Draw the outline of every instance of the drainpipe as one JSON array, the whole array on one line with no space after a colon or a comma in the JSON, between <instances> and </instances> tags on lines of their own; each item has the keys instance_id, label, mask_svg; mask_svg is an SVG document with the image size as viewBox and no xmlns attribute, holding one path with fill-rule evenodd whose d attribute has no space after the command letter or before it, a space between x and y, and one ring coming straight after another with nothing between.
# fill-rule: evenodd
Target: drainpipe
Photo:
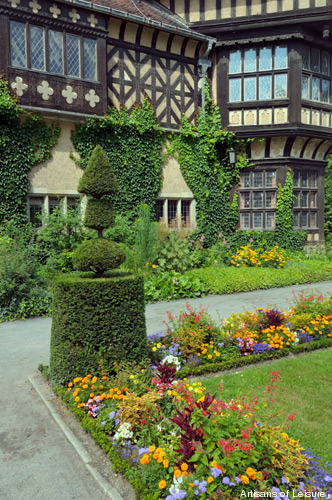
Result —
<instances>
[{"instance_id":1,"label":"drainpipe","mask_svg":"<svg viewBox=\"0 0 332 500\"><path fill-rule=\"evenodd\" d=\"M198 66L199 64L201 70L199 75L201 79L202 104L202 108L204 114L205 111L205 103L204 84L205 78L207 71L212 65L212 61L208 58L213 46L216 41L215 39L209 39L208 44L208 46L205 52L202 57L203 58L198 59Z\"/></svg>"}]
</instances>

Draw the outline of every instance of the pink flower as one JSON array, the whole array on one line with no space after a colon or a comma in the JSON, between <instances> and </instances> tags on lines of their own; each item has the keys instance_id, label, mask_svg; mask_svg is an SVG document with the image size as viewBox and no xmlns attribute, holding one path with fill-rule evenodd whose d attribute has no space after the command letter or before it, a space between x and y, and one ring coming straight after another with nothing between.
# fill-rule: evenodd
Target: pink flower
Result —
<instances>
[{"instance_id":1,"label":"pink flower","mask_svg":"<svg viewBox=\"0 0 332 500\"><path fill-rule=\"evenodd\" d=\"M229 245L227 245L228 250L231 246Z\"/></svg>"},{"instance_id":2,"label":"pink flower","mask_svg":"<svg viewBox=\"0 0 332 500\"><path fill-rule=\"evenodd\" d=\"M218 236L220 238L224 237L223 236L223 233L219 233Z\"/></svg>"},{"instance_id":3,"label":"pink flower","mask_svg":"<svg viewBox=\"0 0 332 500\"><path fill-rule=\"evenodd\" d=\"M200 238L200 240L202 243L205 239L205 237L203 234Z\"/></svg>"},{"instance_id":4,"label":"pink flower","mask_svg":"<svg viewBox=\"0 0 332 500\"><path fill-rule=\"evenodd\" d=\"M254 241L253 238L250 238L249 241L251 243Z\"/></svg>"},{"instance_id":5,"label":"pink flower","mask_svg":"<svg viewBox=\"0 0 332 500\"><path fill-rule=\"evenodd\" d=\"M227 242L224 238L223 243L225 246L227 243Z\"/></svg>"}]
</instances>

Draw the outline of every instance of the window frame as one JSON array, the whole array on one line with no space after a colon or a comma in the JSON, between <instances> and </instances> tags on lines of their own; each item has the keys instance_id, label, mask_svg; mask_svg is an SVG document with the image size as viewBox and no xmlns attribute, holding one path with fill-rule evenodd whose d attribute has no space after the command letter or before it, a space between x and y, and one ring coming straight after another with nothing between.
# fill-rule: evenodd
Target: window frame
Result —
<instances>
[{"instance_id":1,"label":"window frame","mask_svg":"<svg viewBox=\"0 0 332 500\"><path fill-rule=\"evenodd\" d=\"M77 79L96 83L100 79L98 64L98 39L93 37L74 33L65 29L54 27L43 26L35 22L26 22L9 19L9 36L10 58L10 67L29 70L56 76L63 76L72 79ZM12 53L12 46L11 29L12 23L17 23L24 26L26 59L26 66L21 66L13 64ZM44 69L37 69L32 67L31 28L41 28L43 32L44 60ZM50 32L61 33L62 60L62 72L51 71L50 60ZM77 37L79 40L79 76L71 75L68 72L68 64L67 49L68 43L67 36ZM85 41L94 41L94 49L95 53L94 62L94 78L86 77L85 62Z\"/></svg>"},{"instance_id":2,"label":"window frame","mask_svg":"<svg viewBox=\"0 0 332 500\"><path fill-rule=\"evenodd\" d=\"M296 230L318 230L318 213L319 209L318 204L318 171L307 169L294 169L293 172L293 228ZM315 225L311 224L311 219L314 215ZM306 215L306 225L303 224L305 213Z\"/></svg>"},{"instance_id":3,"label":"window frame","mask_svg":"<svg viewBox=\"0 0 332 500\"><path fill-rule=\"evenodd\" d=\"M330 53L326 50L305 45L301 47L301 56L302 60L301 69L301 100L308 101L322 105L332 105L332 58ZM314 68L312 61L313 56L312 55L315 51L318 52L318 67ZM324 71L323 66L323 54L327 54L327 72ZM318 81L318 98L314 98L314 82ZM324 82L328 82L327 89L327 100L323 99L324 95ZM303 63L305 51L308 55L308 63L306 68ZM307 92L304 94L304 81L307 81Z\"/></svg>"},{"instance_id":4,"label":"window frame","mask_svg":"<svg viewBox=\"0 0 332 500\"><path fill-rule=\"evenodd\" d=\"M262 169L242 171L240 175L239 194L239 228L245 230L256 230L275 231L277 185L277 168L262 168ZM267 225L268 215L273 218L274 224L272 227ZM257 214L261 214L261 224L257 226ZM249 206L245 206L245 199L249 197ZM255 198L262 202L260 203L255 203ZM244 225L245 220L248 221L248 225ZM270 201L267 200L270 196Z\"/></svg>"},{"instance_id":5,"label":"window frame","mask_svg":"<svg viewBox=\"0 0 332 500\"><path fill-rule=\"evenodd\" d=\"M228 103L230 104L242 102L243 103L284 100L289 98L289 79L288 75L289 71L289 53L287 45L265 45L250 49L241 49L230 51L229 55L228 76ZM271 69L260 69L260 51L266 49L271 49ZM249 71L245 71L245 53L252 50L256 51L255 70ZM280 67L276 68L276 52L278 48L287 49L287 60L285 68ZM270 97L259 97L262 93L260 83L263 77L270 77ZM285 95L277 96L277 86L276 84L278 75L285 75L286 79L285 90ZM247 90L248 79L255 79L254 98L245 99ZM240 64L239 71L231 71L231 64L232 54L237 54L240 53ZM232 95L238 89L234 88L231 92L233 86L232 81L239 80L239 99Z\"/></svg>"}]
</instances>

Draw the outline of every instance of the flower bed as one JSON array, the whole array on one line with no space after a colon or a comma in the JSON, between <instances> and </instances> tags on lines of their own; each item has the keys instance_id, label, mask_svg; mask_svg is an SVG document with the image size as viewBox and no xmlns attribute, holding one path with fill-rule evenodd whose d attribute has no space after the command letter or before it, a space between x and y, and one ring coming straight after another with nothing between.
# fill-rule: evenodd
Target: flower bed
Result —
<instances>
[{"instance_id":1,"label":"flower bed","mask_svg":"<svg viewBox=\"0 0 332 500\"><path fill-rule=\"evenodd\" d=\"M213 499L237 499L256 491L262 496L269 492L274 498L312 496L318 492L332 493L332 467L328 464L323 467L316 458L290 437L289 425L295 416L290 413L281 427L274 425L273 420L266 421L259 408L264 406L257 396L226 401L219 395L210 395L200 381L181 380L178 376L186 370L195 371L235 364L246 364L252 360L270 359L308 348L331 344L332 316L329 312L330 300L304 294L290 312L260 309L254 312L234 315L220 326L215 325L204 309L196 312L189 308L176 319L169 314L168 334L162 338L152 338L149 347L152 364L143 368L132 364L117 366L115 375L76 377L63 392L67 402L96 440L108 453L113 463L132 483L140 500ZM273 371L265 392L266 405L270 405L280 376L279 372ZM293 328L292 321L297 324L297 330Z\"/></svg>"}]
</instances>

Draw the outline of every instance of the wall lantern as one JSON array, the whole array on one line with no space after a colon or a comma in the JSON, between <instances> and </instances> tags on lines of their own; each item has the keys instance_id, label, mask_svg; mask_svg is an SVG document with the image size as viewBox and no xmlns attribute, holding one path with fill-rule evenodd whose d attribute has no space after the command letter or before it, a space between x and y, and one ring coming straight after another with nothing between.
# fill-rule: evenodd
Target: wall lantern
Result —
<instances>
[{"instance_id":1,"label":"wall lantern","mask_svg":"<svg viewBox=\"0 0 332 500\"><path fill-rule=\"evenodd\" d=\"M235 163L236 158L236 154L235 150L231 149L232 150L228 150L229 158L229 160L230 164L234 165Z\"/></svg>"}]
</instances>

